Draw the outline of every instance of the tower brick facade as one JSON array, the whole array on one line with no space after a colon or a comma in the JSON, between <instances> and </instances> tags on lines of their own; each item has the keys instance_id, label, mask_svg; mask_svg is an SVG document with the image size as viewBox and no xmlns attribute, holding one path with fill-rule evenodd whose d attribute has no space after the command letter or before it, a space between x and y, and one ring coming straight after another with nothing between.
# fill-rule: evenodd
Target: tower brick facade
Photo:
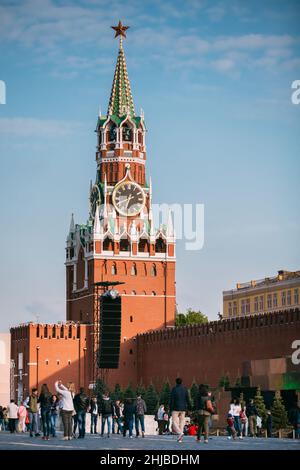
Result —
<instances>
[{"instance_id":1,"label":"tower brick facade","mask_svg":"<svg viewBox=\"0 0 300 470\"><path fill-rule=\"evenodd\" d=\"M91 365L90 384L94 382L98 373L95 360L98 344L97 326L99 322L99 313L96 290L94 284L101 281L119 281L124 283L118 291L122 297L121 350L119 369L115 371L109 371L107 379L127 386L128 380L135 381L136 371L132 339L139 333L167 327L174 324L175 314L175 237L171 213L165 225L155 228L152 210L152 184L147 182L145 169L146 159L146 128L143 111L139 117L135 113L123 46L121 39L107 115L99 115L96 128L97 138L96 161L97 166L95 182L90 184L90 209L87 224L75 224L72 216L66 249L66 270L67 320L95 325L95 329L88 339L88 359Z\"/></svg>"}]
</instances>

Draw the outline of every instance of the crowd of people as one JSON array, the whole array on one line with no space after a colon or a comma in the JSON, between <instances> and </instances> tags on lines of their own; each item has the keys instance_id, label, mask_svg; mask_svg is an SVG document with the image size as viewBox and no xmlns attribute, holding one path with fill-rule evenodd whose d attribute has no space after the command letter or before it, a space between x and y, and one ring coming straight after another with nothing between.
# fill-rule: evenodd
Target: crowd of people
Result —
<instances>
[{"instance_id":1,"label":"crowd of people","mask_svg":"<svg viewBox=\"0 0 300 470\"><path fill-rule=\"evenodd\" d=\"M90 413L90 433L109 437L113 434L128 435L132 439L134 431L136 437L145 437L145 415L147 411L146 403L139 392L136 397L129 397L122 400L112 400L106 391L100 395L89 397L82 387L77 394L73 382L63 385L60 380L54 383L56 394L51 393L47 384L43 384L39 393L37 388L33 388L30 395L17 406L13 398L5 409L0 406L0 431L6 430L13 434L17 432L22 433L28 432L30 437L37 437L42 435L42 439L47 440L57 435L58 417L62 418L63 440L70 440L74 438L84 439L86 431L86 416ZM216 403L207 386L200 385L194 401L193 411L189 392L182 382L182 378L177 378L176 383L171 392L168 406L160 404L154 418L157 423L157 431L159 435L168 434L175 434L179 443L183 441L184 435L195 436L197 442L208 443L209 433L213 418L217 411ZM255 437L261 435L262 419L252 398L246 405L236 397L230 404L226 418L228 439L242 439L246 436ZM300 410L297 406L291 421L294 426L296 438L300 438ZM272 437L272 413L268 410L264 424L268 437Z\"/></svg>"},{"instance_id":2,"label":"crowd of people","mask_svg":"<svg viewBox=\"0 0 300 470\"><path fill-rule=\"evenodd\" d=\"M147 411L146 403L140 394L134 398L126 398L123 403L121 400L112 401L106 391L99 397L94 396L90 398L85 392L84 388L80 388L78 393L75 392L74 383L69 383L64 386L60 380L54 383L56 394L50 392L47 384L43 384L39 394L37 389L33 388L30 395L18 406L12 398L8 406L4 408L0 406L0 431L8 431L12 434L18 432L28 432L30 437L38 437L42 435L42 439L49 440L51 436L56 438L58 417L62 418L63 440L70 440L74 438L84 439L86 431L86 414L90 413L90 434L98 434L98 420L100 424L100 436L109 438L111 434L122 434L125 438L127 434L132 438L134 428L136 437L145 437L145 415Z\"/></svg>"}]
</instances>

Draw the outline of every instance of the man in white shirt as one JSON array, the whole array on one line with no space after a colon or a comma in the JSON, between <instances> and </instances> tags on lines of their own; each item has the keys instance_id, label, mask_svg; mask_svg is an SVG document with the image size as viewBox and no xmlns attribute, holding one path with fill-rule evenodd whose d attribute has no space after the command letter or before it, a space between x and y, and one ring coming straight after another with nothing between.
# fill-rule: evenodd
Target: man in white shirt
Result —
<instances>
[{"instance_id":1,"label":"man in white shirt","mask_svg":"<svg viewBox=\"0 0 300 470\"><path fill-rule=\"evenodd\" d=\"M18 411L19 407L16 405L14 399L10 400L10 403L7 408L8 408L9 426L10 433L15 433L16 431L16 427L18 420Z\"/></svg>"}]
</instances>

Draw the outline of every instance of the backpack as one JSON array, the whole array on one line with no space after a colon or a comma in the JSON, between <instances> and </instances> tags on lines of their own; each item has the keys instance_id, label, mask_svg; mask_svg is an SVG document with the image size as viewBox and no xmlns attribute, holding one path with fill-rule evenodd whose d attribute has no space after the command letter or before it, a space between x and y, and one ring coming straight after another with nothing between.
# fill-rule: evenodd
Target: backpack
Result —
<instances>
[{"instance_id":1,"label":"backpack","mask_svg":"<svg viewBox=\"0 0 300 470\"><path fill-rule=\"evenodd\" d=\"M205 397L201 396L199 400L199 404L198 407L200 411L204 412L204 414L209 414L213 413L214 410L213 409L212 403L209 397Z\"/></svg>"}]
</instances>

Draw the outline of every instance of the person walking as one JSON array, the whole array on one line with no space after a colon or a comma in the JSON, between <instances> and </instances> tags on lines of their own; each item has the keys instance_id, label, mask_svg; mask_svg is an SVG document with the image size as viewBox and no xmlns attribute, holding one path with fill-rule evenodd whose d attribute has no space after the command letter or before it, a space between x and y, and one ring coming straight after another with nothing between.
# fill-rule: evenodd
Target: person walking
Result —
<instances>
[{"instance_id":1,"label":"person walking","mask_svg":"<svg viewBox=\"0 0 300 470\"><path fill-rule=\"evenodd\" d=\"M90 402L89 411L91 415L91 424L90 433L93 434L97 434L97 430L98 414L98 410L97 397L93 396Z\"/></svg>"},{"instance_id":2,"label":"person walking","mask_svg":"<svg viewBox=\"0 0 300 470\"><path fill-rule=\"evenodd\" d=\"M19 407L18 412L18 429L20 433L23 432L23 434L26 430L26 424L27 410L25 405L23 401Z\"/></svg>"},{"instance_id":3,"label":"person walking","mask_svg":"<svg viewBox=\"0 0 300 470\"><path fill-rule=\"evenodd\" d=\"M0 431L4 431L5 430L4 415L3 407L1 405L0 408Z\"/></svg>"},{"instance_id":4,"label":"person walking","mask_svg":"<svg viewBox=\"0 0 300 470\"><path fill-rule=\"evenodd\" d=\"M61 398L61 413L63 425L64 433L64 440L72 440L72 416L74 412L73 398L72 391L72 385L70 382L66 388L60 380L55 382L55 387L56 391L60 394Z\"/></svg>"},{"instance_id":5,"label":"person walking","mask_svg":"<svg viewBox=\"0 0 300 470\"><path fill-rule=\"evenodd\" d=\"M57 419L59 412L59 401L57 395L53 395L52 398L50 415L51 427L51 433L52 437L56 438L56 425Z\"/></svg>"},{"instance_id":6,"label":"person walking","mask_svg":"<svg viewBox=\"0 0 300 470\"><path fill-rule=\"evenodd\" d=\"M34 432L36 437L40 436L39 430L38 401L38 392L37 388L32 388L32 390L31 394L25 401L25 405L27 409L30 424L29 427L30 433L30 437L33 437Z\"/></svg>"},{"instance_id":7,"label":"person walking","mask_svg":"<svg viewBox=\"0 0 300 470\"><path fill-rule=\"evenodd\" d=\"M272 419L272 415L270 410L268 410L267 413L266 421L266 425L267 437L270 438L272 437Z\"/></svg>"},{"instance_id":8,"label":"person walking","mask_svg":"<svg viewBox=\"0 0 300 470\"><path fill-rule=\"evenodd\" d=\"M89 399L87 395L86 395L83 387L80 387L79 393L75 395L74 400L74 406L77 416L78 426L79 430L79 434L78 439L83 438L85 437L86 419L86 413L89 406Z\"/></svg>"},{"instance_id":9,"label":"person walking","mask_svg":"<svg viewBox=\"0 0 300 470\"><path fill-rule=\"evenodd\" d=\"M184 434L183 430L185 422L185 416L187 411L191 406L190 398L187 390L182 383L182 379L178 377L176 380L176 384L173 388L171 392L170 401L170 408L172 415L172 424L174 432L178 435L177 442L182 442Z\"/></svg>"},{"instance_id":10,"label":"person walking","mask_svg":"<svg viewBox=\"0 0 300 470\"><path fill-rule=\"evenodd\" d=\"M233 438L235 441L237 433L234 424L234 419L232 414L230 413L228 413L227 418L227 427L228 439L229 439Z\"/></svg>"},{"instance_id":11,"label":"person walking","mask_svg":"<svg viewBox=\"0 0 300 470\"><path fill-rule=\"evenodd\" d=\"M114 411L115 415L114 419L117 424L117 434L123 433L123 426L122 422L123 418L123 408L122 404L120 400L116 400L114 407Z\"/></svg>"},{"instance_id":12,"label":"person walking","mask_svg":"<svg viewBox=\"0 0 300 470\"><path fill-rule=\"evenodd\" d=\"M163 435L163 434L165 427L165 422L164 418L165 414L165 406L162 404L161 404L158 409L157 413L157 417L158 431L159 435Z\"/></svg>"},{"instance_id":13,"label":"person walking","mask_svg":"<svg viewBox=\"0 0 300 470\"><path fill-rule=\"evenodd\" d=\"M125 401L123 412L124 417L123 436L123 437L127 437L126 436L127 429L129 432L129 438L132 438L134 417L135 411L135 406L133 402L132 398L126 398Z\"/></svg>"},{"instance_id":14,"label":"person walking","mask_svg":"<svg viewBox=\"0 0 300 470\"><path fill-rule=\"evenodd\" d=\"M256 437L257 431L257 420L258 412L253 399L251 399L247 407L246 408L246 414L248 418L249 425L250 431L250 436L252 437Z\"/></svg>"},{"instance_id":15,"label":"person walking","mask_svg":"<svg viewBox=\"0 0 300 470\"><path fill-rule=\"evenodd\" d=\"M196 401L196 408L198 416L197 442L201 442L201 436L204 431L204 443L208 443L209 427L209 421L210 417L214 410L212 405L211 396L208 391L207 387L202 384L199 386L198 395Z\"/></svg>"},{"instance_id":16,"label":"person walking","mask_svg":"<svg viewBox=\"0 0 300 470\"><path fill-rule=\"evenodd\" d=\"M248 418L247 418L245 406L242 406L241 409L240 415L241 433L242 436L245 437L247 436L248 424Z\"/></svg>"},{"instance_id":17,"label":"person walking","mask_svg":"<svg viewBox=\"0 0 300 470\"><path fill-rule=\"evenodd\" d=\"M139 437L139 423L141 426L142 438L146 437L145 436L145 414L147 411L147 407L145 402L140 393L137 397L135 405L135 421L136 437Z\"/></svg>"},{"instance_id":18,"label":"person walking","mask_svg":"<svg viewBox=\"0 0 300 470\"><path fill-rule=\"evenodd\" d=\"M9 428L10 433L15 433L17 432L17 428L16 428L18 420L18 407L16 404L14 399L12 399L11 398L10 403L7 408L8 408Z\"/></svg>"},{"instance_id":19,"label":"person walking","mask_svg":"<svg viewBox=\"0 0 300 470\"><path fill-rule=\"evenodd\" d=\"M101 409L101 417L102 415L101 424L101 437L104 437L105 423L107 423L107 435L108 439L110 437L112 422L112 417L114 414L114 409L113 404L107 392L104 392L102 396Z\"/></svg>"},{"instance_id":20,"label":"person walking","mask_svg":"<svg viewBox=\"0 0 300 470\"><path fill-rule=\"evenodd\" d=\"M43 440L49 440L50 433L51 429L51 411L52 399L52 395L49 390L47 384L43 384L41 388L41 392L38 399L38 403L40 403L41 411L41 415L43 431Z\"/></svg>"},{"instance_id":21,"label":"person walking","mask_svg":"<svg viewBox=\"0 0 300 470\"><path fill-rule=\"evenodd\" d=\"M240 417L241 411L242 410L241 407L240 402L238 398L237 397L234 401L233 407L232 408L232 412L234 420L234 424L237 434L237 436L241 439L243 439L241 427L241 421Z\"/></svg>"}]
</instances>

